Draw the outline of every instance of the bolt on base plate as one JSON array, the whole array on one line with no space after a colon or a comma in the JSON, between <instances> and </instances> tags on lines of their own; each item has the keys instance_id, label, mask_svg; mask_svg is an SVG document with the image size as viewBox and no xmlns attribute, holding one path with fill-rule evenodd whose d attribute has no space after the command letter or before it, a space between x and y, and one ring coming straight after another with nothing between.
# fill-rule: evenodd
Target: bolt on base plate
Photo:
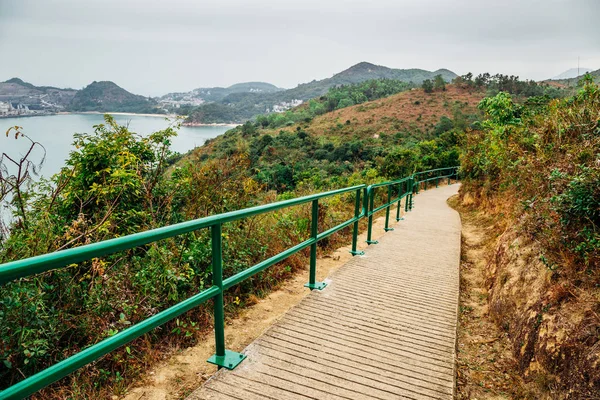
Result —
<instances>
[{"instance_id":1,"label":"bolt on base plate","mask_svg":"<svg viewBox=\"0 0 600 400\"><path fill-rule=\"evenodd\" d=\"M314 284L308 283L307 283L303 286L306 287L312 290L316 289L319 290L323 290L327 285L327 283L323 282L315 282Z\"/></svg>"},{"instance_id":2,"label":"bolt on base plate","mask_svg":"<svg viewBox=\"0 0 600 400\"><path fill-rule=\"evenodd\" d=\"M209 358L207 362L227 369L232 370L243 361L246 357L246 355L228 350L225 350L225 355L223 356L214 355Z\"/></svg>"}]
</instances>

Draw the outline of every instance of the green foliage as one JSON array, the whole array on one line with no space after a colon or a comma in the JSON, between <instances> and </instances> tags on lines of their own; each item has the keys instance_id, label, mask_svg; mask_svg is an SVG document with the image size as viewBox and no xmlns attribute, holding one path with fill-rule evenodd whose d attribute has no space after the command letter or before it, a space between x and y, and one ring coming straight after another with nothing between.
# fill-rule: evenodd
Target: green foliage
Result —
<instances>
[{"instance_id":1,"label":"green foliage","mask_svg":"<svg viewBox=\"0 0 600 400\"><path fill-rule=\"evenodd\" d=\"M389 80L400 82L410 85L420 84L424 79L431 79L436 75L440 75L448 82L456 76L453 72L443 69L433 72L417 69L392 69L375 65L366 62L362 62L329 78L299 85L295 88L267 93L246 92L242 93L229 93L225 96L220 92L227 89L215 88L205 91L211 93L207 100L215 101L217 105L203 104L189 115L189 122L211 123L216 122L237 122L241 123L258 115L270 112L274 109L274 106L299 100L304 101L325 95L329 90L335 87L361 84L368 81ZM354 105L367 101L363 98L353 98ZM213 89L217 89L217 96L212 97ZM337 103L328 109L338 108L339 98ZM349 100L344 100L344 104L349 104Z\"/></svg>"},{"instance_id":2,"label":"green foliage","mask_svg":"<svg viewBox=\"0 0 600 400\"><path fill-rule=\"evenodd\" d=\"M434 88L434 85L432 81L428 79L427 79L423 81L421 86L426 93L432 93Z\"/></svg>"},{"instance_id":3,"label":"green foliage","mask_svg":"<svg viewBox=\"0 0 600 400\"><path fill-rule=\"evenodd\" d=\"M596 276L600 262L600 238L598 228L600 224L600 165L597 158L600 153L600 89L589 79L583 81L582 89L574 96L563 100L550 100L546 97L534 98L522 105L516 104L508 93L502 92L481 102L480 108L485 111L487 118L482 124L483 130L468 135L461 164L466 184L484 191L490 196L502 196L508 194L515 197L519 205L515 211L527 232L542 245L548 265L554 265L553 269L569 277L582 270L590 271L590 277Z\"/></svg>"},{"instance_id":4,"label":"green foliage","mask_svg":"<svg viewBox=\"0 0 600 400\"><path fill-rule=\"evenodd\" d=\"M500 92L506 92L515 95L524 97L541 96L545 96L549 98L557 98L565 96L567 92L554 86L551 86L545 83L538 83L532 80L521 81L518 76L498 74L492 75L489 73L484 73L477 75L474 79L472 72L454 79L454 83L463 88L482 89L486 89L490 98Z\"/></svg>"},{"instance_id":5,"label":"green foliage","mask_svg":"<svg viewBox=\"0 0 600 400\"><path fill-rule=\"evenodd\" d=\"M437 74L434 78L434 82L433 85L435 90L439 90L444 91L446 90L445 83L445 82L442 76L442 75Z\"/></svg>"},{"instance_id":6,"label":"green foliage","mask_svg":"<svg viewBox=\"0 0 600 400\"><path fill-rule=\"evenodd\" d=\"M117 111L122 112L147 113L165 113L158 106L156 101L152 99L130 93L112 82L108 81L97 82L95 81L76 93L67 108L73 111L88 111L111 112Z\"/></svg>"},{"instance_id":7,"label":"green foliage","mask_svg":"<svg viewBox=\"0 0 600 400\"><path fill-rule=\"evenodd\" d=\"M222 123L231 122L240 122L255 118L258 126L277 128L302 121L309 122L315 117L330 111L381 98L409 89L411 85L405 82L386 79L382 79L347 85L341 85L330 88L325 94L319 93L315 98L308 101L308 106L304 104L299 107L280 113L269 113L273 105L271 96L282 96L281 92L262 95L254 93L239 93L228 96L218 103L210 103L199 107L189 116L188 121L196 121ZM293 101L300 98L283 98L279 103ZM260 96L267 96L267 100L262 101Z\"/></svg>"},{"instance_id":8,"label":"green foliage","mask_svg":"<svg viewBox=\"0 0 600 400\"><path fill-rule=\"evenodd\" d=\"M205 216L248 207L274 198L264 189L275 188L291 198L321 188L347 186L368 173L371 180L375 175L371 169L354 174L348 160L360 157L364 150L358 142L336 145L321 145L302 130L275 136L257 135L255 124L250 123L239 127L235 135L226 134L224 143L237 142L236 148L224 148L218 157L190 156L183 160L169 151L170 141L177 129L172 127L143 138L116 123L107 115L104 124L96 126L93 134L78 134L66 166L58 174L27 189L24 194L26 225L17 221L10 226L10 235L0 242L0 263L56 250L69 248ZM0 388L6 387L150 316L211 286L211 245L208 229L181 236L19 280L0 287ZM205 307L200 307L71 376L62 385L77 387L84 393L97 392L101 398L109 397L111 385L117 385L141 372L151 356L149 350L170 338L182 345L189 345L208 327L210 314ZM310 207L299 207L224 225L224 274L230 276L307 239L309 230ZM227 295L228 310L242 306L251 294L261 296L305 264L300 253L240 284ZM319 216L321 227L331 227L352 216L354 200L350 195L322 202L323 214ZM302 154L307 149L332 149L331 160L323 161L324 172ZM336 246L335 239L348 234L342 232L334 235L319 246ZM50 388L41 396L60 398L62 392ZM256 165L268 165L269 169L259 170Z\"/></svg>"}]
</instances>

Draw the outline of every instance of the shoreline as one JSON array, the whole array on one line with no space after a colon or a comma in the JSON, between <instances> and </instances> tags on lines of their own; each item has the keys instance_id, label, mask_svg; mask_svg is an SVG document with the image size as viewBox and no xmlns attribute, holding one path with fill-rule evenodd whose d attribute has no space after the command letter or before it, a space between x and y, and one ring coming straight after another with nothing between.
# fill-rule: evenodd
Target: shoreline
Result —
<instances>
[{"instance_id":1,"label":"shoreline","mask_svg":"<svg viewBox=\"0 0 600 400\"><path fill-rule=\"evenodd\" d=\"M176 114L157 114L143 113L121 112L110 112L88 111L81 111L77 112L58 112L54 115L65 115L76 114L99 115L103 115L107 114L112 115L135 116L161 117L166 118L175 118L180 117Z\"/></svg>"},{"instance_id":2,"label":"shoreline","mask_svg":"<svg viewBox=\"0 0 600 400\"><path fill-rule=\"evenodd\" d=\"M192 127L207 126L225 126L236 127L242 125L238 123L205 123L189 122L185 122L181 124L183 125L182 126Z\"/></svg>"},{"instance_id":3,"label":"shoreline","mask_svg":"<svg viewBox=\"0 0 600 400\"><path fill-rule=\"evenodd\" d=\"M71 115L75 114L92 115L103 115L105 114L123 116L132 116L155 117L159 117L171 119L184 119L188 117L175 114L158 114L142 113L120 112L107 112L89 111L75 112L61 111L59 112L43 114L15 115L0 116L0 118L14 118L37 117L61 115ZM232 127L236 127L242 124L237 123L204 123L190 122L186 123L182 121L181 125L188 127L215 126Z\"/></svg>"}]
</instances>

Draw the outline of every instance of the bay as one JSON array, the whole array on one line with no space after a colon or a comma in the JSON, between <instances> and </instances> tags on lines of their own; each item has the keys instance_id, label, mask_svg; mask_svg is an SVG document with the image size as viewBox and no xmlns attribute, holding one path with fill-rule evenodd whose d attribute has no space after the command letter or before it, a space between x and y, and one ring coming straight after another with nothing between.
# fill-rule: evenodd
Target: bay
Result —
<instances>
[{"instance_id":1,"label":"bay","mask_svg":"<svg viewBox=\"0 0 600 400\"><path fill-rule=\"evenodd\" d=\"M4 152L13 158L20 158L29 149L29 143L22 138L15 140L13 134L8 137L4 134L10 126L19 126L23 128L22 132L35 141L39 142L46 149L46 159L40 171L41 176L50 177L63 167L70 151L74 149L73 145L73 133L93 133L93 126L104 122L102 114L76 114L69 114L14 118L0 118L0 154ZM233 126L202 126L192 127L182 126L178 131L178 135L172 139L171 150L184 153L204 144L206 140L221 135ZM122 125L128 125L130 130L142 135L146 135L166 128L173 123L166 120L164 116L128 115L114 114L115 121ZM39 149L30 158L35 162L39 161L43 155L43 151Z\"/></svg>"}]
</instances>

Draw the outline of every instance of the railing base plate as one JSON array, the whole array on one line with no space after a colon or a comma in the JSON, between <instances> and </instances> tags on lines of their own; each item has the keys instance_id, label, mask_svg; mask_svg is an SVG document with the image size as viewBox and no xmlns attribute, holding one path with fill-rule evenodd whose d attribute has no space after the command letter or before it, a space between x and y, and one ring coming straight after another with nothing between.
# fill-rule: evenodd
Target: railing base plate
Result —
<instances>
[{"instance_id":1,"label":"railing base plate","mask_svg":"<svg viewBox=\"0 0 600 400\"><path fill-rule=\"evenodd\" d=\"M386 232L391 231L395 230L393 229L395 228L384 228L384 229Z\"/></svg>"},{"instance_id":2,"label":"railing base plate","mask_svg":"<svg viewBox=\"0 0 600 400\"><path fill-rule=\"evenodd\" d=\"M207 362L227 369L232 370L238 366L246 357L246 355L228 350L225 350L225 356L217 356L216 354L210 357Z\"/></svg>"},{"instance_id":3,"label":"railing base plate","mask_svg":"<svg viewBox=\"0 0 600 400\"><path fill-rule=\"evenodd\" d=\"M350 251L348 252L354 256L359 255L363 255L366 253L363 251Z\"/></svg>"},{"instance_id":4,"label":"railing base plate","mask_svg":"<svg viewBox=\"0 0 600 400\"><path fill-rule=\"evenodd\" d=\"M327 283L323 282L315 282L314 284L308 283L307 283L303 286L306 287L310 289L311 290L323 290L327 285Z\"/></svg>"},{"instance_id":5,"label":"railing base plate","mask_svg":"<svg viewBox=\"0 0 600 400\"><path fill-rule=\"evenodd\" d=\"M405 219L402 217L398 218L396 218L396 221L401 221Z\"/></svg>"},{"instance_id":6,"label":"railing base plate","mask_svg":"<svg viewBox=\"0 0 600 400\"><path fill-rule=\"evenodd\" d=\"M368 244L376 244L380 243L378 241L368 240L365 242Z\"/></svg>"}]
</instances>

